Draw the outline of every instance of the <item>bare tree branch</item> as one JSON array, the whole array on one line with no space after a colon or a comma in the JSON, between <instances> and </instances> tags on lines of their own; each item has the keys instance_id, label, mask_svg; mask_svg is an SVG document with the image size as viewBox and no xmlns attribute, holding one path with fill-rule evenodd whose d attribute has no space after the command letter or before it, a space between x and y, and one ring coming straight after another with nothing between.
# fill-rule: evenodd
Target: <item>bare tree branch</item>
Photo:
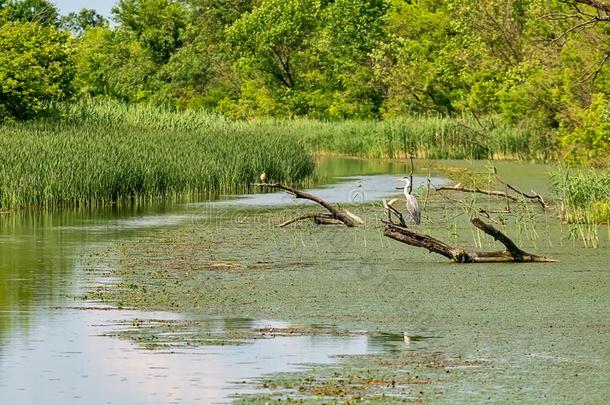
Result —
<instances>
[{"instance_id":1,"label":"bare tree branch","mask_svg":"<svg viewBox=\"0 0 610 405\"><path fill-rule=\"evenodd\" d=\"M610 13L610 4L607 4L603 2L595 0L573 0L577 3L584 4L592 7L597 9L598 10L603 11L607 13Z\"/></svg>"},{"instance_id":2,"label":"bare tree branch","mask_svg":"<svg viewBox=\"0 0 610 405\"><path fill-rule=\"evenodd\" d=\"M305 199L318 203L330 212L330 217L341 222L349 227L353 227L364 224L364 221L360 218L347 210L334 207L332 204L315 195L301 191L292 187L284 185L280 183L275 182L273 183L254 183L253 186L263 187L282 190L296 197L296 198Z\"/></svg>"}]
</instances>

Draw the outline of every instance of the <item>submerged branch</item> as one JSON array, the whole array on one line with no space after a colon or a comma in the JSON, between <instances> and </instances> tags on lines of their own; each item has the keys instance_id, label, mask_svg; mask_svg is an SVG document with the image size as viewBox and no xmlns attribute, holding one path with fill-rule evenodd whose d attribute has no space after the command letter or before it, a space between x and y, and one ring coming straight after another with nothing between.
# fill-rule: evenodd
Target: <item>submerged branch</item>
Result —
<instances>
[{"instance_id":1,"label":"submerged branch","mask_svg":"<svg viewBox=\"0 0 610 405\"><path fill-rule=\"evenodd\" d=\"M519 190L510 184L505 182L497 176L496 175L496 179L506 187L526 199L535 200L535 202L539 202L543 209L547 209L548 205L545 201L542 196L533 190L531 190L531 194L527 194Z\"/></svg>"},{"instance_id":2,"label":"submerged branch","mask_svg":"<svg viewBox=\"0 0 610 405\"><path fill-rule=\"evenodd\" d=\"M435 191L457 191L469 193L476 193L499 197L511 200L512 201L517 202L518 200L516 197L512 196L505 192L492 190L488 190L476 188L468 188L464 187L461 183L456 184L458 185L452 186L447 186L435 187Z\"/></svg>"},{"instance_id":3,"label":"submerged branch","mask_svg":"<svg viewBox=\"0 0 610 405\"><path fill-rule=\"evenodd\" d=\"M291 219L284 222L276 226L282 228L297 222L310 219L316 224L321 225L333 225L342 224L342 222L336 219L330 214L306 214Z\"/></svg>"},{"instance_id":4,"label":"submerged branch","mask_svg":"<svg viewBox=\"0 0 610 405\"><path fill-rule=\"evenodd\" d=\"M453 186L447 186L435 187L435 191L456 191L468 193L476 193L498 197L515 202L520 200L516 197L507 192L494 190L488 190L477 188L469 188L465 187L460 183ZM510 190L517 194L524 199L533 202L539 203L543 209L547 209L548 205L542 196L533 190L531 190L531 194L524 193L510 184L505 182L496 176L497 180Z\"/></svg>"}]
</instances>

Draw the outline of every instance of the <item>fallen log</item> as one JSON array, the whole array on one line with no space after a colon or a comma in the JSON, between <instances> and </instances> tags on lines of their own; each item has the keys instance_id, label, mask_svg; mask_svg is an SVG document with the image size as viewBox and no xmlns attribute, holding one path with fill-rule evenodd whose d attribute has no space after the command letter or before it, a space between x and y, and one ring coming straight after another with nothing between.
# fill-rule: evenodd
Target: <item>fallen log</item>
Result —
<instances>
[{"instance_id":1,"label":"fallen log","mask_svg":"<svg viewBox=\"0 0 610 405\"><path fill-rule=\"evenodd\" d=\"M264 183L254 183L253 186L263 187L282 190L298 198L310 200L319 204L328 210L331 214L323 214L307 215L295 218L292 220L287 221L280 225L286 226L295 222L306 219L312 219L319 224L336 224L338 221L349 227L353 227L364 224L364 221L359 217L347 210L335 207L330 203L315 195L295 189L295 188L275 182L271 183L262 182Z\"/></svg>"},{"instance_id":2,"label":"fallen log","mask_svg":"<svg viewBox=\"0 0 610 405\"><path fill-rule=\"evenodd\" d=\"M530 262L542 262L549 263L558 261L542 256L536 255L526 252L521 249L509 238L499 230L478 218L474 218L470 221L474 226L491 236L505 246L504 250L488 252L467 251L467 250L449 245L437 239L427 235L417 233L406 228L392 223L386 223L386 227L384 232L384 236L409 245L426 249L431 252L441 255L456 263L492 263L511 262L515 263Z\"/></svg>"}]
</instances>

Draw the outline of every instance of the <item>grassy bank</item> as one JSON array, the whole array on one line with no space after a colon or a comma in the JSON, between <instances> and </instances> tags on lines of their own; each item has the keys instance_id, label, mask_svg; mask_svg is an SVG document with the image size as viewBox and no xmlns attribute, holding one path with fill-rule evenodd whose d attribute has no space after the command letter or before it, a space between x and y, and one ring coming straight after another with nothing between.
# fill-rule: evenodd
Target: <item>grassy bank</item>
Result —
<instances>
[{"instance_id":1,"label":"grassy bank","mask_svg":"<svg viewBox=\"0 0 610 405\"><path fill-rule=\"evenodd\" d=\"M0 209L36 206L76 206L106 204L127 200L245 191L262 171L267 171L271 178L290 182L302 180L311 174L314 168L312 157L301 141L274 128L250 125L226 120L218 115L192 112L174 113L148 107L129 107L115 103L81 104L58 106L53 118L26 123L13 123L0 126Z\"/></svg>"}]
</instances>

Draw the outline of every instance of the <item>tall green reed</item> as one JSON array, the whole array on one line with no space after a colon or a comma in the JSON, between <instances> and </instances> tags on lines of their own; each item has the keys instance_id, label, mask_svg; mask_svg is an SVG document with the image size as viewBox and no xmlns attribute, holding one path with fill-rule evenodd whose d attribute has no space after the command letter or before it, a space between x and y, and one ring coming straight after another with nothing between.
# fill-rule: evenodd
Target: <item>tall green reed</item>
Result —
<instances>
[{"instance_id":1,"label":"tall green reed","mask_svg":"<svg viewBox=\"0 0 610 405\"><path fill-rule=\"evenodd\" d=\"M32 206L77 206L100 205L131 200L142 200L162 197L239 192L246 190L262 171L266 171L272 179L288 182L300 182L313 173L313 159L301 140L276 128L265 127L227 120L217 115L203 112L172 112L145 106L130 107L114 102L84 102L56 106L54 117L27 123L9 123L0 127L0 208L7 209Z\"/></svg>"},{"instance_id":2,"label":"tall green reed","mask_svg":"<svg viewBox=\"0 0 610 405\"><path fill-rule=\"evenodd\" d=\"M562 202L562 221L569 224L569 235L575 239L579 239L588 247L597 247L599 243L599 224L603 223L610 224L610 170L601 171L592 169L584 171L569 170L560 166L552 175L552 184Z\"/></svg>"},{"instance_id":3,"label":"tall green reed","mask_svg":"<svg viewBox=\"0 0 610 405\"><path fill-rule=\"evenodd\" d=\"M432 159L515 159L548 160L552 158L555 147L548 133L536 129L512 127L490 117L487 124L473 118L454 118L434 116L419 116L394 118L383 121L360 121L326 122L303 119L287 121L266 121L266 125L282 126L304 139L312 150L379 158L383 157L400 158L411 156Z\"/></svg>"}]
</instances>

